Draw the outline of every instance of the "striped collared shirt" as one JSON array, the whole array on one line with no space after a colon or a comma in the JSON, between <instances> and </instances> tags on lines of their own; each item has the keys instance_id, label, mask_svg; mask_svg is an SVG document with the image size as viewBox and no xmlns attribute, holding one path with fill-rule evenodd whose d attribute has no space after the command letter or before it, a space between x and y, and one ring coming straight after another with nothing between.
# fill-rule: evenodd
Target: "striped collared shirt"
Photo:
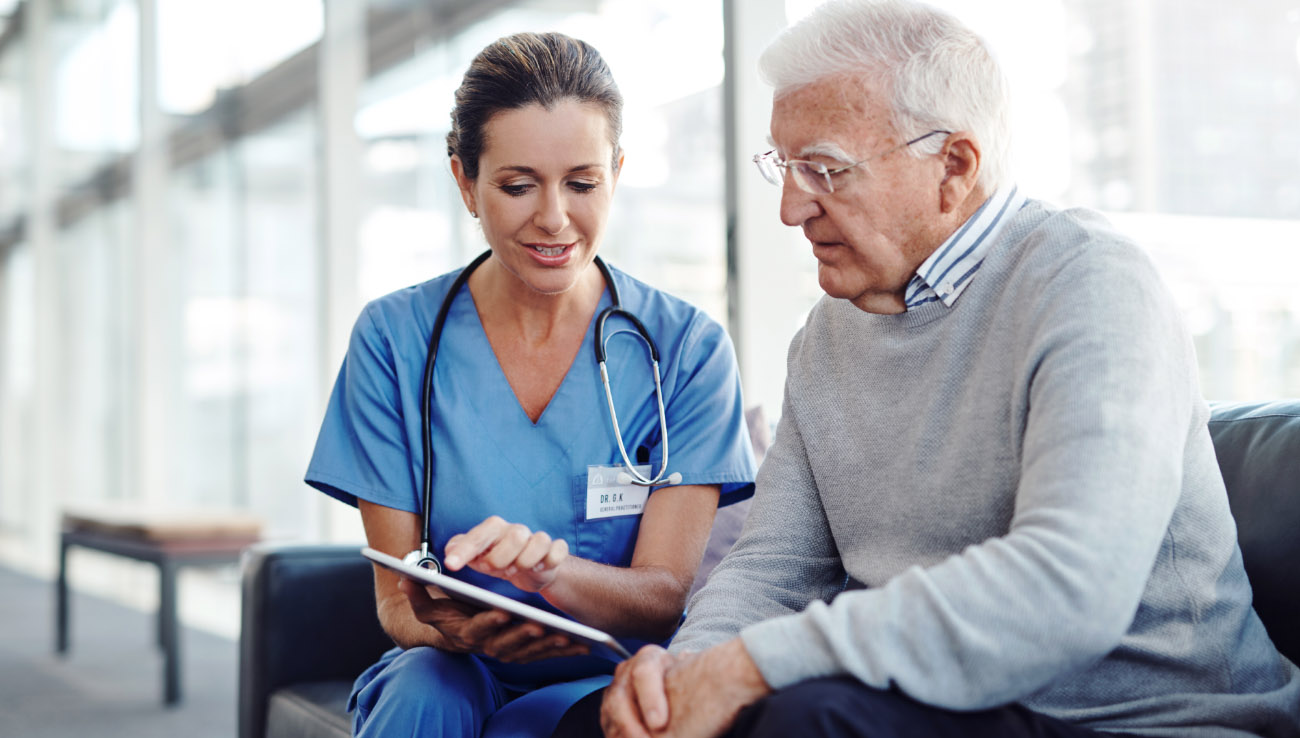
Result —
<instances>
[{"instance_id":1,"label":"striped collared shirt","mask_svg":"<svg viewBox=\"0 0 1300 738\"><path fill-rule=\"evenodd\" d=\"M921 305L938 300L950 308L969 284L981 265L985 256L1010 216L1021 208L1026 200L1015 185L1005 185L997 190L967 221L924 261L908 284L905 293L905 309L910 310Z\"/></svg>"}]
</instances>

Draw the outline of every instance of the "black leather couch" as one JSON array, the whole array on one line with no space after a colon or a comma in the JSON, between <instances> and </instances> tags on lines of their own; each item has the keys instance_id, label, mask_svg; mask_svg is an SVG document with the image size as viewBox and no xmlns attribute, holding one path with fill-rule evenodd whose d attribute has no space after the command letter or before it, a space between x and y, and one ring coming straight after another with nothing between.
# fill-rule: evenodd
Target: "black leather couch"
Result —
<instances>
[{"instance_id":1,"label":"black leather couch","mask_svg":"<svg viewBox=\"0 0 1300 738\"><path fill-rule=\"evenodd\" d=\"M352 680L392 644L379 626L375 612L371 566L356 546L315 545L307 546L259 546L250 551L244 564L239 680L239 738L348 738L351 724L344 708ZM1280 651L1300 664L1300 487L1300 400L1269 403L1214 405L1210 428L1236 522L1246 568L1254 589L1255 607ZM727 508L720 516L705 564L710 565L731 545L742 508Z\"/></svg>"}]
</instances>

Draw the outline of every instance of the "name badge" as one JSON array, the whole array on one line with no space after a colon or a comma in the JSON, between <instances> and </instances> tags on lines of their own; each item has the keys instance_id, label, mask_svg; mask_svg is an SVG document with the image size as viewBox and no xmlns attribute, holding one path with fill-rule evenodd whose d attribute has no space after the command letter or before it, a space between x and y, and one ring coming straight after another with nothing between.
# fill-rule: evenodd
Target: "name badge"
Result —
<instances>
[{"instance_id":1,"label":"name badge","mask_svg":"<svg viewBox=\"0 0 1300 738\"><path fill-rule=\"evenodd\" d=\"M627 470L622 466L593 466L588 467L588 477L586 507L586 517L588 521L614 517L641 514L650 491L648 487L632 484L618 484L618 475ZM650 473L650 465L635 466L635 469L647 477Z\"/></svg>"}]
</instances>

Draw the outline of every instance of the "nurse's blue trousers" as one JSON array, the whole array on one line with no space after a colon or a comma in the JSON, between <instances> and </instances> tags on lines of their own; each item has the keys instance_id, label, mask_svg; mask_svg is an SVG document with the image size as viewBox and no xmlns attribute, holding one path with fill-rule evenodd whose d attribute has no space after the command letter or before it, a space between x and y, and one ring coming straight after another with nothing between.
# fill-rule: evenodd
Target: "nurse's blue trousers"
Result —
<instances>
[{"instance_id":1,"label":"nurse's blue trousers","mask_svg":"<svg viewBox=\"0 0 1300 738\"><path fill-rule=\"evenodd\" d=\"M403 650L393 649L357 679L349 705L353 718L353 735L362 738L418 736L425 738L516 738L549 736L565 711L581 698L609 684L608 674L548 685L523 693L501 683L479 658L466 654L451 653L425 646Z\"/></svg>"}]
</instances>

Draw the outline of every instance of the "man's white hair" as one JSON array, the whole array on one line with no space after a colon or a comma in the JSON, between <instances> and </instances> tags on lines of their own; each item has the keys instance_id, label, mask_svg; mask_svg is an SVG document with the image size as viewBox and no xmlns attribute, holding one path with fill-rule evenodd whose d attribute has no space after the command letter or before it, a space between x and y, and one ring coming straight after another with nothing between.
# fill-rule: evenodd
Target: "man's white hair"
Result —
<instances>
[{"instance_id":1,"label":"man's white hair","mask_svg":"<svg viewBox=\"0 0 1300 738\"><path fill-rule=\"evenodd\" d=\"M759 64L762 75L780 97L802 87L832 76L853 76L878 84L889 93L893 124L899 136L907 141L933 130L970 131L982 147L982 160L978 182L990 193L1002 183L1009 161L1008 90L1000 67L981 38L947 13L912 0L831 0L777 37L762 54ZM916 156L939 152L943 138L936 136L908 148Z\"/></svg>"}]
</instances>

